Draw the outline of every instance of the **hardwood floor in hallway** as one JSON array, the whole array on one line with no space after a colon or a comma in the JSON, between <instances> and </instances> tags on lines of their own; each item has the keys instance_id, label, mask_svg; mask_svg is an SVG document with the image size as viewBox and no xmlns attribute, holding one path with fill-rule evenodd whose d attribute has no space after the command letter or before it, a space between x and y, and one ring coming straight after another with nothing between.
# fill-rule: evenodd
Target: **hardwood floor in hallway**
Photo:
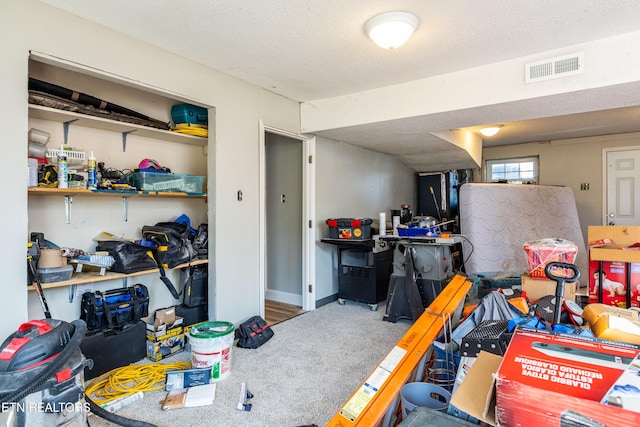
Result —
<instances>
[{"instance_id":1,"label":"hardwood floor in hallway","mask_svg":"<svg viewBox=\"0 0 640 427\"><path fill-rule=\"evenodd\" d=\"M271 300L265 300L265 320L271 325L273 325L283 321L294 317L304 312L301 306L293 305Z\"/></svg>"}]
</instances>

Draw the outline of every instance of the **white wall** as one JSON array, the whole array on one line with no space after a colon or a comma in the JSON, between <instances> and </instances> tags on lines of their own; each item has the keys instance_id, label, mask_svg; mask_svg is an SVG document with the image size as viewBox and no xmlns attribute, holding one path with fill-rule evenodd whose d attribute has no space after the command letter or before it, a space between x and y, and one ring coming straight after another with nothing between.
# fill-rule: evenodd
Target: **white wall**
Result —
<instances>
[{"instance_id":1,"label":"white wall","mask_svg":"<svg viewBox=\"0 0 640 427\"><path fill-rule=\"evenodd\" d=\"M587 233L589 225L602 225L603 163L603 149L618 147L640 147L640 133L625 134L530 143L487 148L483 150L483 160L490 160L526 156L539 156L539 162L540 172L539 183L543 185L559 185L571 187L574 193L581 226L585 242L588 242ZM584 191L580 189L580 183L589 183L589 190ZM482 175L478 174L476 181L482 180Z\"/></svg>"},{"instance_id":2,"label":"white wall","mask_svg":"<svg viewBox=\"0 0 640 427\"><path fill-rule=\"evenodd\" d=\"M319 239L330 236L325 220L331 218L355 218L370 217L377 225L379 212L386 212L390 221L390 209L399 209L401 205L407 203L416 207L416 173L389 156L374 152L360 149L351 145L319 137L316 143L316 235L318 241L316 253L316 301L335 295L338 291L337 272L337 257L334 245L322 243Z\"/></svg>"},{"instance_id":3,"label":"white wall","mask_svg":"<svg viewBox=\"0 0 640 427\"><path fill-rule=\"evenodd\" d=\"M215 118L206 159L208 174L208 218L210 237L210 281L213 319L236 322L258 313L261 304L259 290L259 152L260 118L267 126L300 134L300 111L297 103L86 21L34 0L11 0L3 3L3 12L0 16L0 35L6 41L0 73L0 93L4 94L0 108L0 125L4 132L0 144L6 161L0 171L0 178L5 184L1 222L3 243L0 247L0 268L3 290L0 309L4 321L0 324L0 337L7 336L30 317L43 317L36 298L26 290L25 244L30 230L44 227L50 208L54 228L47 226L51 237L57 240L65 236L66 224L57 225L63 215L61 204L53 200L40 200L43 212L29 221L27 191L27 132L31 126L52 126L51 131L59 138L59 127L28 119L27 86L29 51L35 51L154 89L171 92L175 97L214 107ZM327 232L323 221L330 216L373 216L407 202L414 204L414 175L405 166L387 156L328 140L318 143L317 164L317 239ZM99 225L92 223L90 232L77 233L70 241L79 246L87 245L94 229L116 227L127 235L140 225L122 225L121 205L96 199L92 208L104 211ZM144 208L130 201L130 222L150 223L164 217L164 209L173 213L182 207L197 215L202 201L198 200L188 204L160 201L145 202ZM317 299L335 294L338 285L332 280L331 250L322 247L317 258ZM46 292L53 317L69 320L77 318L77 305L67 303L68 289ZM125 166L125 158L111 155L104 150L99 139L91 142L87 139L81 146L98 150L102 158ZM159 149L160 156L181 166L201 155L198 148L175 157ZM83 216L83 201L74 201L72 226L94 220ZM131 156L137 159L146 151L136 146L136 138L131 136ZM165 289L158 281L146 276L139 282ZM201 158L192 174L204 167ZM156 304L162 305L172 299L162 297ZM243 201L237 201L237 190L243 191Z\"/></svg>"},{"instance_id":4,"label":"white wall","mask_svg":"<svg viewBox=\"0 0 640 427\"><path fill-rule=\"evenodd\" d=\"M28 294L26 287L25 245L28 238L26 172L28 118L27 109L27 84L29 51L33 50L98 69L152 87L160 88L216 108L215 145L209 146L207 170L216 175L209 177L209 219L215 262L211 267L211 281L216 283L213 312L218 319L234 322L259 312L258 250L259 154L259 118L268 125L292 132L299 132L299 107L297 103L134 40L33 0L13 0L3 3L3 12L0 18L0 34L4 40L12 40L5 46L0 74L0 93L4 94L0 109L0 125L4 131L0 145L7 161L0 174L5 185L2 218L1 272L3 291L0 307L4 321L0 326L0 336L5 336L16 330L18 325L28 319ZM65 291L58 297L52 293L54 317L68 318L71 312L63 311ZM244 198L242 202L235 200L238 189L243 189ZM31 307L31 313L38 313L37 308Z\"/></svg>"}]
</instances>

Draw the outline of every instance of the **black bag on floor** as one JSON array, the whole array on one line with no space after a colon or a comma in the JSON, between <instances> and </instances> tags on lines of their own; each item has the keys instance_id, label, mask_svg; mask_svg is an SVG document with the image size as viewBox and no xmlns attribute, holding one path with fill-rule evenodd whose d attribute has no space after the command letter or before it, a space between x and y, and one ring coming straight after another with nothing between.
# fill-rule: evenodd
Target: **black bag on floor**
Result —
<instances>
[{"instance_id":1,"label":"black bag on floor","mask_svg":"<svg viewBox=\"0 0 640 427\"><path fill-rule=\"evenodd\" d=\"M148 310L149 296L147 286L140 284L133 285L135 286L104 291L85 292L82 296L80 314L80 318L86 322L88 332L97 331L113 330L129 323L135 323L143 317L148 316Z\"/></svg>"},{"instance_id":2,"label":"black bag on floor","mask_svg":"<svg viewBox=\"0 0 640 427\"><path fill-rule=\"evenodd\" d=\"M236 330L235 334L238 339L237 346L242 348L255 349L259 347L270 339L274 334L274 333L269 324L259 316L254 316L240 324Z\"/></svg>"}]
</instances>

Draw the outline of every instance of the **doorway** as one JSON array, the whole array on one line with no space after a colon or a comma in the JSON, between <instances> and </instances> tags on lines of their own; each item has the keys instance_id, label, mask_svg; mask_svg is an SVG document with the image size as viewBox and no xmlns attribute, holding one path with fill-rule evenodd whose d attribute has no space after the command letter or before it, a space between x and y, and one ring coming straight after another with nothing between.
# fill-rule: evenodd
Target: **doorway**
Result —
<instances>
[{"instance_id":1,"label":"doorway","mask_svg":"<svg viewBox=\"0 0 640 427\"><path fill-rule=\"evenodd\" d=\"M640 149L629 149L604 150L605 191L603 193L603 225L637 225L640 221L640 197L636 197L638 189L640 189Z\"/></svg>"},{"instance_id":2,"label":"doorway","mask_svg":"<svg viewBox=\"0 0 640 427\"><path fill-rule=\"evenodd\" d=\"M314 140L261 125L261 170L261 219L260 223L261 243L261 310L263 317L270 323L276 323L315 308L315 292L313 284L314 270L314 251L315 243L313 221L313 162Z\"/></svg>"}]
</instances>

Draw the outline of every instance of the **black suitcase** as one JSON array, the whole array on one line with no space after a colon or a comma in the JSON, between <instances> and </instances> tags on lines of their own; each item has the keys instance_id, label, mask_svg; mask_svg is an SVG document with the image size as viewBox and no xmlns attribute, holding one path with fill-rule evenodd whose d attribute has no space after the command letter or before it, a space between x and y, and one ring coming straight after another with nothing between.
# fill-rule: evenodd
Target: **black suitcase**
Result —
<instances>
[{"instance_id":1,"label":"black suitcase","mask_svg":"<svg viewBox=\"0 0 640 427\"><path fill-rule=\"evenodd\" d=\"M127 324L123 326L121 330L116 331L112 330L105 332L100 331L95 333L85 335L80 344L80 348L85 357L93 360L93 369L85 368L85 380L91 379L99 376L113 369L131 364L139 361L146 357L146 326L144 321L141 320L136 323Z\"/></svg>"}]
</instances>

